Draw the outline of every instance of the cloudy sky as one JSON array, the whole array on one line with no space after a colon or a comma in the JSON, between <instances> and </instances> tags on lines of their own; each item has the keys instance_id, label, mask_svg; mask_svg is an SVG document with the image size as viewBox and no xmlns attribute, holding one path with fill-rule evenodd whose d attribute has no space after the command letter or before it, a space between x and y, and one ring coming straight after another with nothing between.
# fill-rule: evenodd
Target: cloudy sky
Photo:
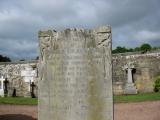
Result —
<instances>
[{"instance_id":1,"label":"cloudy sky","mask_svg":"<svg viewBox=\"0 0 160 120\"><path fill-rule=\"evenodd\" d=\"M34 59L38 54L38 39L37 34L38 30L48 28L52 29L61 30L70 27L83 27L89 29L97 26L104 25L111 25L113 34L113 49L117 46L135 47L140 45L143 43L149 43L155 46L160 46L160 0L0 0L0 54L2 54L10 57L13 59Z\"/></svg>"}]
</instances>

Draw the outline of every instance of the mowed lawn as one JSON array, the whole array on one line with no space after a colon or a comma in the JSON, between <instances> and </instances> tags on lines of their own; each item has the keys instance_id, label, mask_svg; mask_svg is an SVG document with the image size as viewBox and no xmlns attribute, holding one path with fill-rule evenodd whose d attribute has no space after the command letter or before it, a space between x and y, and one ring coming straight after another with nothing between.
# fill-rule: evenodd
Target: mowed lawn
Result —
<instances>
[{"instance_id":1,"label":"mowed lawn","mask_svg":"<svg viewBox=\"0 0 160 120\"><path fill-rule=\"evenodd\" d=\"M136 102L140 102L149 101L153 101L160 100L160 92L156 92L158 93L148 93L133 95L124 95L114 96L114 102L117 103L121 103Z\"/></svg>"},{"instance_id":2,"label":"mowed lawn","mask_svg":"<svg viewBox=\"0 0 160 120\"><path fill-rule=\"evenodd\" d=\"M160 92L158 93L149 93L134 95L124 95L114 96L114 102L117 103L121 103L136 102L152 101L160 100ZM32 98L16 97L0 97L0 104L7 104L22 105L37 105L38 103L38 98Z\"/></svg>"},{"instance_id":3,"label":"mowed lawn","mask_svg":"<svg viewBox=\"0 0 160 120\"><path fill-rule=\"evenodd\" d=\"M7 104L20 105L37 105L38 103L38 99L36 98L31 98L17 97L0 97L0 104Z\"/></svg>"}]
</instances>

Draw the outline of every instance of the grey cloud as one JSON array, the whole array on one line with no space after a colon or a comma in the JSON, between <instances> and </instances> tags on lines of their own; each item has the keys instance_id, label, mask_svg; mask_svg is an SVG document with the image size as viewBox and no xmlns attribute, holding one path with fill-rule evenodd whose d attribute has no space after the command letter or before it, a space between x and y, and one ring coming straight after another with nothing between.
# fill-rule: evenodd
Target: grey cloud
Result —
<instances>
[{"instance_id":1,"label":"grey cloud","mask_svg":"<svg viewBox=\"0 0 160 120\"><path fill-rule=\"evenodd\" d=\"M124 46L131 47L135 47L145 42L152 43L150 44L160 46L160 35L159 37L160 29L160 21L159 23L160 15L159 9L160 0L123 0L123 2L119 0L82 0L78 1L74 0L37 0L1 0L0 3L0 52L17 59L24 58L33 58L37 56L37 47L38 41L37 34L38 30L45 28L52 28L60 30L69 27L81 27L90 28L95 27L101 25L106 25L108 24L112 26L113 34L113 48L119 45Z\"/></svg>"},{"instance_id":2,"label":"grey cloud","mask_svg":"<svg viewBox=\"0 0 160 120\"><path fill-rule=\"evenodd\" d=\"M18 41L14 39L1 40L0 38L1 43L0 46L0 54L4 54L3 55L12 57L12 59L17 59L17 58L21 59L19 58L23 59L21 58L26 59L31 59L35 58L36 55L37 57L37 51L34 49L38 47L38 46L37 42L25 40Z\"/></svg>"}]
</instances>

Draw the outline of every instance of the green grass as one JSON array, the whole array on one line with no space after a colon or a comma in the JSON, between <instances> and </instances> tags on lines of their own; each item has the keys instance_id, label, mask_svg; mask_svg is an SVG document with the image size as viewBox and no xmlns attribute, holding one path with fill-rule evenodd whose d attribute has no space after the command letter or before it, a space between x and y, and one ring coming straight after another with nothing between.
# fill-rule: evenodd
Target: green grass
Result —
<instances>
[{"instance_id":1,"label":"green grass","mask_svg":"<svg viewBox=\"0 0 160 120\"><path fill-rule=\"evenodd\" d=\"M134 95L126 95L114 96L114 102L117 103L121 103L136 102L151 101L153 101L160 100L160 92L158 93L149 93ZM38 103L38 99L36 98L30 98L18 97L12 98L14 97L0 97L0 104L7 104L22 105L37 105Z\"/></svg>"},{"instance_id":2,"label":"green grass","mask_svg":"<svg viewBox=\"0 0 160 120\"><path fill-rule=\"evenodd\" d=\"M38 102L37 98L31 98L17 97L13 97L15 98L11 97L3 97L5 98L1 97L0 98L0 104L8 104L21 105L37 105L38 103Z\"/></svg>"},{"instance_id":3,"label":"green grass","mask_svg":"<svg viewBox=\"0 0 160 120\"><path fill-rule=\"evenodd\" d=\"M148 93L133 95L128 95L114 96L114 102L117 103L121 103L124 102L122 103L134 102L138 102L149 101L153 101L160 100L160 92L158 93Z\"/></svg>"}]
</instances>

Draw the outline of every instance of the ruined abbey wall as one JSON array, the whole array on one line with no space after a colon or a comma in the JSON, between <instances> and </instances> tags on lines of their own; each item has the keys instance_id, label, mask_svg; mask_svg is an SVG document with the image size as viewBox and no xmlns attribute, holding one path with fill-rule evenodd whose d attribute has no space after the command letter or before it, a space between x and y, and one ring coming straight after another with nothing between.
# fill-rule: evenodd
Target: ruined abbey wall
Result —
<instances>
[{"instance_id":1,"label":"ruined abbey wall","mask_svg":"<svg viewBox=\"0 0 160 120\"><path fill-rule=\"evenodd\" d=\"M32 66L30 67L34 69L32 70L37 70L37 61L20 61L18 62L1 62L0 65L0 76L3 76L6 80L7 78L8 83L7 85L8 91L8 95L11 96L12 96L14 88L15 90L16 88L16 96L25 96L27 93L29 88L29 84L26 82L25 82L24 78L21 74L22 71L25 70L26 65L27 66ZM36 97L37 95L37 89L38 77L34 77L33 80L35 84L35 88L34 90Z\"/></svg>"},{"instance_id":2,"label":"ruined abbey wall","mask_svg":"<svg viewBox=\"0 0 160 120\"><path fill-rule=\"evenodd\" d=\"M132 61L135 67L132 71L133 75L133 81L135 84L138 91L138 93L153 92L154 87L154 83L155 79L159 74L160 76L160 51L153 51L155 52L145 53L146 54L138 53L133 53L117 54L113 55L112 59L113 63L113 83L114 93L117 94L123 94L124 90L123 90L127 80L127 73L124 69L123 71L123 66Z\"/></svg>"},{"instance_id":3,"label":"ruined abbey wall","mask_svg":"<svg viewBox=\"0 0 160 120\"><path fill-rule=\"evenodd\" d=\"M126 83L127 79L127 71L125 70L123 70L124 64L125 65L130 62L134 62L133 63L135 67L132 72L133 74L133 81L139 93L153 92L154 86L153 88L155 79L159 74L160 76L160 49L159 51L155 51L143 54L141 53L129 53L117 54L113 54L112 58L113 66L113 86L114 94L124 94L124 87ZM39 75L38 70L38 61L22 61L20 62L14 62L0 63L0 76L3 75L9 81L8 85L9 91L9 95L11 96L13 92L14 87L15 88L17 93L17 96L25 96L25 95L28 90L28 83L25 82L23 76L21 76L21 71L24 70L26 65L28 65L32 66L33 69L37 70L37 72ZM35 88L35 93L37 97L38 82L38 74L36 78L35 76L34 78Z\"/></svg>"}]
</instances>

